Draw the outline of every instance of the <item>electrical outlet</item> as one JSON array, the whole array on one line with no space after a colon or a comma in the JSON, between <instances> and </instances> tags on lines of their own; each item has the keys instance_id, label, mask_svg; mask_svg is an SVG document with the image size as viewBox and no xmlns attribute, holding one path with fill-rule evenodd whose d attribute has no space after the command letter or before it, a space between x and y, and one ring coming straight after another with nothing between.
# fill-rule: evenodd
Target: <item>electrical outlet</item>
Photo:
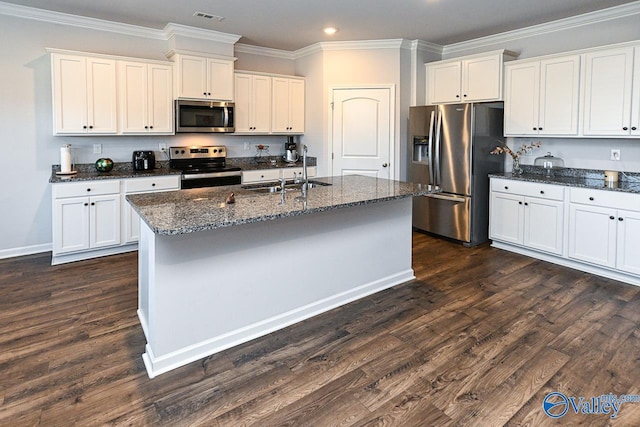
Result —
<instances>
[{"instance_id":1,"label":"electrical outlet","mask_svg":"<svg viewBox=\"0 0 640 427\"><path fill-rule=\"evenodd\" d=\"M167 147L166 143L159 143L158 148L159 146L159 151L164 152L166 152L167 148Z\"/></svg>"},{"instance_id":2,"label":"electrical outlet","mask_svg":"<svg viewBox=\"0 0 640 427\"><path fill-rule=\"evenodd\" d=\"M611 152L610 159L614 161L618 161L621 160L621 150L619 149L611 149Z\"/></svg>"},{"instance_id":3,"label":"electrical outlet","mask_svg":"<svg viewBox=\"0 0 640 427\"><path fill-rule=\"evenodd\" d=\"M244 149L245 151L249 151L250 149L250 143L248 142L244 142Z\"/></svg>"},{"instance_id":4,"label":"electrical outlet","mask_svg":"<svg viewBox=\"0 0 640 427\"><path fill-rule=\"evenodd\" d=\"M93 144L93 153L96 154L102 154L102 144Z\"/></svg>"}]
</instances>

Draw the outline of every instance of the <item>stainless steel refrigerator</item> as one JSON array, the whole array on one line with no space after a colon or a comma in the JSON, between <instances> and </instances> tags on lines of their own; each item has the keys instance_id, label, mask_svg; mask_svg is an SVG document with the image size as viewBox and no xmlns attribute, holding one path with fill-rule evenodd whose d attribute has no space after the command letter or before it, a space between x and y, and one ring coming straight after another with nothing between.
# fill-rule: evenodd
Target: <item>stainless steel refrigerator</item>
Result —
<instances>
[{"instance_id":1,"label":"stainless steel refrigerator","mask_svg":"<svg viewBox=\"0 0 640 427\"><path fill-rule=\"evenodd\" d=\"M479 103L410 107L410 141L409 178L412 182L429 184L440 192L415 198L413 204L413 226L418 229L461 241L469 247L488 241L489 182L488 174L504 172L504 156L491 155L490 151L503 139L503 103Z\"/></svg>"}]
</instances>

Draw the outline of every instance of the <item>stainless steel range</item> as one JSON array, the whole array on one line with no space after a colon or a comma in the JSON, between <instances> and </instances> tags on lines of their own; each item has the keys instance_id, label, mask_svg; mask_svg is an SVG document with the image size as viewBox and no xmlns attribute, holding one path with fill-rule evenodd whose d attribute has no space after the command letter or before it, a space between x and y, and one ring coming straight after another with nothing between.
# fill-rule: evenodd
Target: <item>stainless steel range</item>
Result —
<instances>
[{"instance_id":1,"label":"stainless steel range","mask_svg":"<svg viewBox=\"0 0 640 427\"><path fill-rule=\"evenodd\" d=\"M170 167L182 171L182 183L181 188L185 189L229 185L240 184L242 175L240 167L226 167L226 147L222 146L193 146L191 147L171 147L169 152L170 162Z\"/></svg>"}]
</instances>

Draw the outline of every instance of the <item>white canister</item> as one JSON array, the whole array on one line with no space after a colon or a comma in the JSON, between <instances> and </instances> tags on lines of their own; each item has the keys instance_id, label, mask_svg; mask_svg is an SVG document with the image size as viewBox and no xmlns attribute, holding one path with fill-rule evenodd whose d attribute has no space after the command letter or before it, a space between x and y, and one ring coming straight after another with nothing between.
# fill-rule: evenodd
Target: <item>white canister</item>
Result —
<instances>
[{"instance_id":1,"label":"white canister","mask_svg":"<svg viewBox=\"0 0 640 427\"><path fill-rule=\"evenodd\" d=\"M66 173L71 172L71 144L66 144L60 148L60 158L61 172Z\"/></svg>"},{"instance_id":2,"label":"white canister","mask_svg":"<svg viewBox=\"0 0 640 427\"><path fill-rule=\"evenodd\" d=\"M610 183L617 183L619 179L619 172L617 171L605 171L604 174L605 178L605 182Z\"/></svg>"}]
</instances>

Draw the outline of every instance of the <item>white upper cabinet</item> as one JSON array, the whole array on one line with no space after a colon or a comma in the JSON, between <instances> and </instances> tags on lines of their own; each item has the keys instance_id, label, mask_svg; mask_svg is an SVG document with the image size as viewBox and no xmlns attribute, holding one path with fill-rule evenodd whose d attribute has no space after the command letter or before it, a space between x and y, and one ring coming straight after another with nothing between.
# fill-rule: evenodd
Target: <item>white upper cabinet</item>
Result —
<instances>
[{"instance_id":1,"label":"white upper cabinet","mask_svg":"<svg viewBox=\"0 0 640 427\"><path fill-rule=\"evenodd\" d=\"M201 99L231 101L233 100L234 92L233 86L234 80L234 59L218 58L203 56L187 55L176 53L169 56L175 61L177 66L176 73L176 98Z\"/></svg>"},{"instance_id":2,"label":"white upper cabinet","mask_svg":"<svg viewBox=\"0 0 640 427\"><path fill-rule=\"evenodd\" d=\"M154 63L148 63L133 61L118 61L118 78L119 94L118 101L119 109L120 131L126 134L173 134L173 89L172 66Z\"/></svg>"},{"instance_id":3,"label":"white upper cabinet","mask_svg":"<svg viewBox=\"0 0 640 427\"><path fill-rule=\"evenodd\" d=\"M583 135L613 136L625 136L631 134L632 94L634 79L634 47L623 47L622 48L601 50L585 54L585 65L586 69L585 78L584 120Z\"/></svg>"},{"instance_id":4,"label":"white upper cabinet","mask_svg":"<svg viewBox=\"0 0 640 427\"><path fill-rule=\"evenodd\" d=\"M105 58L52 53L52 89L54 134L117 134L116 77L116 61Z\"/></svg>"},{"instance_id":5,"label":"white upper cabinet","mask_svg":"<svg viewBox=\"0 0 640 427\"><path fill-rule=\"evenodd\" d=\"M505 136L540 135L577 135L578 131L580 75L580 54L539 60L505 64Z\"/></svg>"},{"instance_id":6,"label":"white upper cabinet","mask_svg":"<svg viewBox=\"0 0 640 427\"><path fill-rule=\"evenodd\" d=\"M515 58L515 54L503 50L451 60L440 61L426 64L427 72L427 96L428 104L434 104L502 100L502 73L504 61Z\"/></svg>"},{"instance_id":7,"label":"white upper cabinet","mask_svg":"<svg viewBox=\"0 0 640 427\"><path fill-rule=\"evenodd\" d=\"M268 76L243 73L235 73L235 133L269 133L271 130L271 92L272 78Z\"/></svg>"},{"instance_id":8,"label":"white upper cabinet","mask_svg":"<svg viewBox=\"0 0 640 427\"><path fill-rule=\"evenodd\" d=\"M272 120L271 129L272 133L304 133L305 109L305 80L298 78L273 77L272 82Z\"/></svg>"}]
</instances>

